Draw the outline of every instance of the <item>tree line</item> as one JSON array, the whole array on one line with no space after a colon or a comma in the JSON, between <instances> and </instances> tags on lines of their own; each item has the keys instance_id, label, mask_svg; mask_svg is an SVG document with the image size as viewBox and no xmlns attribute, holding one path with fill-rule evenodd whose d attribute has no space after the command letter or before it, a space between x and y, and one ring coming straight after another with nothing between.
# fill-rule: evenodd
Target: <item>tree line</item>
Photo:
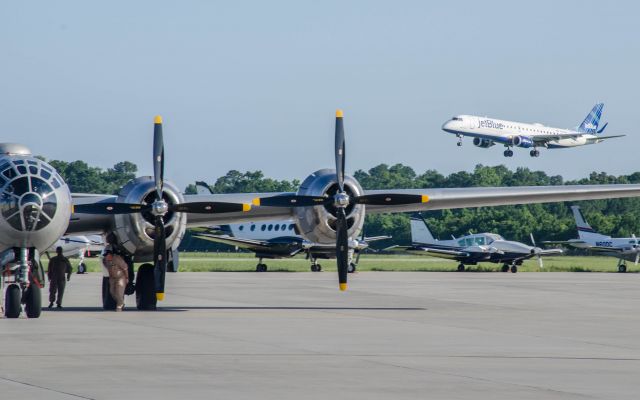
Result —
<instances>
[{"instance_id":1,"label":"tree line","mask_svg":"<svg viewBox=\"0 0 640 400\"><path fill-rule=\"evenodd\" d=\"M537 242L545 240L564 240L578 236L569 206L575 203L551 203L510 206L484 207L435 211L422 213L435 236L443 239L479 232L495 232L511 240L530 242L529 235L533 234ZM527 168L509 169L503 165L495 166L477 165L472 172L461 171L445 175L431 169L418 175L410 166L380 164L366 171L358 170L353 175L365 189L444 188L460 187L589 184L640 183L640 172L627 175L614 176L603 172L592 172L587 178L566 182L561 175L551 176L542 171L534 171ZM111 168L104 169L93 167L82 161L69 162L53 160L51 164L65 180L73 192L115 194L120 187L137 175L137 165L127 161L119 162ZM640 198L628 198L575 202L580 205L587 220L597 231L614 236L640 235ZM266 177L260 170L243 172L232 170L217 179L209 186L214 193L251 192L295 192L301 183L297 180L278 180ZM409 214L378 214L367 216L365 223L366 236L391 235L392 239L378 245L385 247L394 244L405 244L410 243ZM182 247L203 250L216 250L224 247L212 243L196 240L190 240L188 235ZM189 194L196 193L196 186L190 183L184 191Z\"/></svg>"}]
</instances>

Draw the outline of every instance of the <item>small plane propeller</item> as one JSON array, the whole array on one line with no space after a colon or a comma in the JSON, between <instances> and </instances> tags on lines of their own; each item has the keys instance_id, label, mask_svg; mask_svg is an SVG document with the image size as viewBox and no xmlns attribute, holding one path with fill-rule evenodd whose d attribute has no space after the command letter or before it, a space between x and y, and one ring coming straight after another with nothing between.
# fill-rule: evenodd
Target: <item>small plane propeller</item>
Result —
<instances>
[{"instance_id":1,"label":"small plane propeller","mask_svg":"<svg viewBox=\"0 0 640 400\"><path fill-rule=\"evenodd\" d=\"M533 234L534 233L530 233L530 237L534 250L537 255L538 263L540 269L543 269L543 262L541 254L541 249L537 247Z\"/></svg>"},{"instance_id":2,"label":"small plane propeller","mask_svg":"<svg viewBox=\"0 0 640 400\"><path fill-rule=\"evenodd\" d=\"M638 240L634 233L633 235L632 233L632 238L634 239L635 243L634 250L635 248L636 254L635 261L635 265L637 266L640 260L640 249L638 246Z\"/></svg>"},{"instance_id":3,"label":"small plane propeller","mask_svg":"<svg viewBox=\"0 0 640 400\"><path fill-rule=\"evenodd\" d=\"M378 206L415 204L424 203L430 199L425 195L389 193L363 195L359 196L351 196L345 190L345 160L346 160L344 127L342 110L337 110L335 128L335 153L336 179L338 187L337 193L331 197L327 196L316 196L286 195L257 198L253 200L253 204L257 206L286 207L302 207L326 205L333 205L336 209L336 252L339 286L342 291L347 290L347 281L349 258L349 240L346 208L353 204L374 205Z\"/></svg>"},{"instance_id":4,"label":"small plane propeller","mask_svg":"<svg viewBox=\"0 0 640 400\"><path fill-rule=\"evenodd\" d=\"M161 116L155 116L154 123L153 161L156 198L152 204L135 204L112 202L103 202L88 204L79 204L72 207L72 213L97 214L106 214L110 215L140 213L150 212L154 218L154 272L156 297L159 301L164 299L164 290L167 265L167 258L165 228L163 217L170 212L179 212L209 214L250 211L251 205L247 204L219 202L194 202L175 204L168 204L163 198L164 174L164 151L162 121Z\"/></svg>"}]
</instances>

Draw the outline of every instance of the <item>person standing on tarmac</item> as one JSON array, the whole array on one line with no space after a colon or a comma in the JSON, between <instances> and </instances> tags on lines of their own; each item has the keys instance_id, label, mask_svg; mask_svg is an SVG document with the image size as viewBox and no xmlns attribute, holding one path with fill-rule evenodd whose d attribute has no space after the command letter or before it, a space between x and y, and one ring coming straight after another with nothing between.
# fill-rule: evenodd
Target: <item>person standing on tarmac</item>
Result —
<instances>
[{"instance_id":1,"label":"person standing on tarmac","mask_svg":"<svg viewBox=\"0 0 640 400\"><path fill-rule=\"evenodd\" d=\"M70 279L72 271L71 265L68 259L62 254L63 248L59 246L56 249L56 255L49 260L47 275L50 285L49 304L48 308L52 309L55 300L58 309L62 309L62 301L66 284ZM65 274L66 276L66 281L65 280Z\"/></svg>"},{"instance_id":2,"label":"person standing on tarmac","mask_svg":"<svg viewBox=\"0 0 640 400\"><path fill-rule=\"evenodd\" d=\"M118 254L116 254L111 250L106 250L103 262L109 273L109 291L116 303L116 311L122 311L124 304L124 299L125 289L128 283L128 266L123 257Z\"/></svg>"}]
</instances>

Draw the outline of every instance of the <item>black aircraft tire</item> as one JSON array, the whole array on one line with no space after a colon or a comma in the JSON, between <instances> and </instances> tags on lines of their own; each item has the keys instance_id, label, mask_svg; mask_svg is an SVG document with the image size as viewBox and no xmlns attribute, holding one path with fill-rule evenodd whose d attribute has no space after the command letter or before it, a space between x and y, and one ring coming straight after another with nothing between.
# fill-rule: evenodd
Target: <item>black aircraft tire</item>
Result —
<instances>
[{"instance_id":1,"label":"black aircraft tire","mask_svg":"<svg viewBox=\"0 0 640 400\"><path fill-rule=\"evenodd\" d=\"M502 266L501 271L504 272L509 272L510 267L509 266L505 264L505 265Z\"/></svg>"},{"instance_id":2,"label":"black aircraft tire","mask_svg":"<svg viewBox=\"0 0 640 400\"><path fill-rule=\"evenodd\" d=\"M627 268L625 264L623 264L618 266L618 272L621 273L625 273L627 272Z\"/></svg>"},{"instance_id":3,"label":"black aircraft tire","mask_svg":"<svg viewBox=\"0 0 640 400\"><path fill-rule=\"evenodd\" d=\"M109 288L109 278L103 276L102 287L102 305L103 309L108 311L112 311L116 309L116 304L115 299L111 296Z\"/></svg>"},{"instance_id":4,"label":"black aircraft tire","mask_svg":"<svg viewBox=\"0 0 640 400\"><path fill-rule=\"evenodd\" d=\"M513 273L517 273L517 267L518 266L514 265L512 266L511 267L511 272Z\"/></svg>"},{"instance_id":5,"label":"black aircraft tire","mask_svg":"<svg viewBox=\"0 0 640 400\"><path fill-rule=\"evenodd\" d=\"M40 287L32 283L27 290L25 294L25 313L28 318L39 318L42 308L41 290Z\"/></svg>"},{"instance_id":6,"label":"black aircraft tire","mask_svg":"<svg viewBox=\"0 0 640 400\"><path fill-rule=\"evenodd\" d=\"M356 264L352 263L350 263L348 267L348 273L355 273L357 269L357 268Z\"/></svg>"},{"instance_id":7,"label":"black aircraft tire","mask_svg":"<svg viewBox=\"0 0 640 400\"><path fill-rule=\"evenodd\" d=\"M322 272L322 266L320 264L316 264L316 272Z\"/></svg>"},{"instance_id":8,"label":"black aircraft tire","mask_svg":"<svg viewBox=\"0 0 640 400\"><path fill-rule=\"evenodd\" d=\"M87 269L86 265L84 263L80 263L78 266L77 270L77 274L82 274L86 273Z\"/></svg>"},{"instance_id":9,"label":"black aircraft tire","mask_svg":"<svg viewBox=\"0 0 640 400\"><path fill-rule=\"evenodd\" d=\"M157 298L156 298L154 278L154 265L147 263L145 263L138 268L136 279L136 305L138 310L156 310Z\"/></svg>"},{"instance_id":10,"label":"black aircraft tire","mask_svg":"<svg viewBox=\"0 0 640 400\"><path fill-rule=\"evenodd\" d=\"M5 309L5 316L8 318L18 318L21 312L21 290L19 286L15 284L11 284L6 288L5 303L4 305Z\"/></svg>"},{"instance_id":11,"label":"black aircraft tire","mask_svg":"<svg viewBox=\"0 0 640 400\"><path fill-rule=\"evenodd\" d=\"M465 265L463 264L459 264L457 268L457 271L461 272L465 271Z\"/></svg>"}]
</instances>

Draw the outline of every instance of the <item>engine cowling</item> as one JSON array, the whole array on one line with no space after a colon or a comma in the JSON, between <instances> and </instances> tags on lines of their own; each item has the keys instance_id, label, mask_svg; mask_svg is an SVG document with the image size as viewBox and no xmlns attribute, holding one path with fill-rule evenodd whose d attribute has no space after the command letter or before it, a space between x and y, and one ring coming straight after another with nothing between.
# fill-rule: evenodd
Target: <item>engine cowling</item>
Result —
<instances>
[{"instance_id":1,"label":"engine cowling","mask_svg":"<svg viewBox=\"0 0 640 400\"><path fill-rule=\"evenodd\" d=\"M334 244L336 240L335 224L336 220L336 208L332 205L312 207L300 207L295 210L294 215L298 232L310 241L323 244ZM330 169L322 169L308 176L301 185L298 191L298 195L324 196L323 195L333 196L338 190L335 171ZM365 205L351 204L346 209L349 237L354 237L363 227L365 215ZM363 191L359 183L352 176L345 176L345 191L350 195L362 195Z\"/></svg>"},{"instance_id":2,"label":"engine cowling","mask_svg":"<svg viewBox=\"0 0 640 400\"><path fill-rule=\"evenodd\" d=\"M526 148L532 147L535 145L534 144L533 140L529 137L525 136L515 136L513 139L513 145L517 147Z\"/></svg>"},{"instance_id":3,"label":"engine cowling","mask_svg":"<svg viewBox=\"0 0 640 400\"><path fill-rule=\"evenodd\" d=\"M153 216L149 213L136 213L114 215L114 233L118 241L125 250L133 256L135 262L147 262L153 260L153 240L155 233L153 222ZM117 202L140 204L151 204L155 199L155 185L152 177L139 177L126 184L118 194ZM185 233L187 216L185 213L168 212L164 218L167 249L176 250ZM168 204L178 204L185 201L181 193L172 183L164 182L163 197Z\"/></svg>"},{"instance_id":4,"label":"engine cowling","mask_svg":"<svg viewBox=\"0 0 640 400\"><path fill-rule=\"evenodd\" d=\"M473 140L473 144L478 147L485 148L491 147L491 146L495 145L495 141L494 143L492 140L475 137Z\"/></svg>"}]
</instances>

